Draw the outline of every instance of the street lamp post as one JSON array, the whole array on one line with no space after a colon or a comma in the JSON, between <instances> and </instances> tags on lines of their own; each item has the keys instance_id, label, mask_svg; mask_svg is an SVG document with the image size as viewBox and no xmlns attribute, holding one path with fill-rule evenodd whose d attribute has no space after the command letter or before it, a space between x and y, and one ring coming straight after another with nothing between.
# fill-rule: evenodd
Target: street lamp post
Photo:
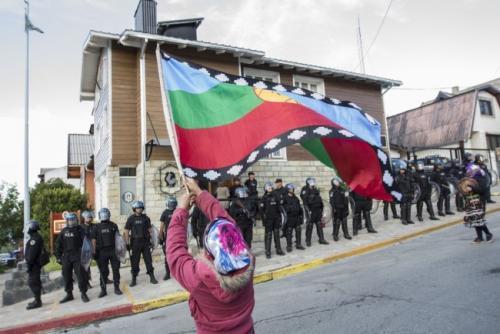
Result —
<instances>
[{"instance_id":1,"label":"street lamp post","mask_svg":"<svg viewBox=\"0 0 500 334\"><path fill-rule=\"evenodd\" d=\"M27 232L30 219L30 204L29 181L29 77L29 67L30 63L29 59L30 35L30 31L34 30L40 33L44 32L32 24L29 17L30 5L28 0L24 0L25 4L25 21L26 43L26 66L25 89L25 100L24 123L24 246L29 238Z\"/></svg>"}]
</instances>

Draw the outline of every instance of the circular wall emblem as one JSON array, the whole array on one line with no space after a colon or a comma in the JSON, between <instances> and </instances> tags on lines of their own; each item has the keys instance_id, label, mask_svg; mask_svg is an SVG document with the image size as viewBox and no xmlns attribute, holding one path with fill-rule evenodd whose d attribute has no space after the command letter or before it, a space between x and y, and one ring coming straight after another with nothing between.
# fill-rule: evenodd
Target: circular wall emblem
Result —
<instances>
[{"instance_id":1,"label":"circular wall emblem","mask_svg":"<svg viewBox=\"0 0 500 334\"><path fill-rule=\"evenodd\" d=\"M124 202L129 203L131 203L134 199L134 194L132 192L128 191L122 194L122 198Z\"/></svg>"},{"instance_id":2,"label":"circular wall emblem","mask_svg":"<svg viewBox=\"0 0 500 334\"><path fill-rule=\"evenodd\" d=\"M168 187L172 188L176 186L177 182L175 173L173 172L167 172L165 175L164 179Z\"/></svg>"}]
</instances>

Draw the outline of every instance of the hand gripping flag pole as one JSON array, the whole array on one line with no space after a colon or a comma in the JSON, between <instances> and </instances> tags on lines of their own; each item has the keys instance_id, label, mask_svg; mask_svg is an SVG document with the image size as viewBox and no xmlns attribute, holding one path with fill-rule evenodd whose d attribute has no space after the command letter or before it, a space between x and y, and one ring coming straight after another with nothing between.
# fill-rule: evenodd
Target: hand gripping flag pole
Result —
<instances>
[{"instance_id":1,"label":"hand gripping flag pole","mask_svg":"<svg viewBox=\"0 0 500 334\"><path fill-rule=\"evenodd\" d=\"M162 57L160 47L160 43L157 43L156 54L157 58L158 70L161 91L162 105L167 128L169 139L173 153L176 164L179 171L180 177L183 184L184 182L184 175L183 170L180 159L179 147L177 133L175 128L171 106L169 98L166 93L167 89L166 84L163 78L162 69L162 65L161 61Z\"/></svg>"}]
</instances>

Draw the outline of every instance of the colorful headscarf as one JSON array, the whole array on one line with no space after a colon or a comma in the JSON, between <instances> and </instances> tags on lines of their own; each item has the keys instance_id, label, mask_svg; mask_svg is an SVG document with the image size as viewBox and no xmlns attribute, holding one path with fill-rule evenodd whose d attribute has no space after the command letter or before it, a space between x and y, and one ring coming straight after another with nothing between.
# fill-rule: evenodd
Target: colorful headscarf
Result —
<instances>
[{"instance_id":1,"label":"colorful headscarf","mask_svg":"<svg viewBox=\"0 0 500 334\"><path fill-rule=\"evenodd\" d=\"M478 165L473 163L469 163L466 167L466 176L468 177L475 178L479 178L485 175L485 173Z\"/></svg>"},{"instance_id":2,"label":"colorful headscarf","mask_svg":"<svg viewBox=\"0 0 500 334\"><path fill-rule=\"evenodd\" d=\"M238 227L233 223L223 218L217 218L207 229L205 233L205 240L204 244L206 249L214 259L213 263L217 272L223 275L226 275L250 265L250 255L247 244L246 244Z\"/></svg>"}]
</instances>

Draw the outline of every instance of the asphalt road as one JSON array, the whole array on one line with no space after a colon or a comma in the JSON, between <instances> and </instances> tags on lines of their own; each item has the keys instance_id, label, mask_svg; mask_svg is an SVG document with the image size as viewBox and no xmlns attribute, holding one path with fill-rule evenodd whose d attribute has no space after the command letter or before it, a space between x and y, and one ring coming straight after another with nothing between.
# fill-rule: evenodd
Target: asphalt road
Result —
<instances>
[{"instance_id":1,"label":"asphalt road","mask_svg":"<svg viewBox=\"0 0 500 334\"><path fill-rule=\"evenodd\" d=\"M256 285L256 306L254 315L256 333L466 333L500 333L500 239L496 242L477 245L470 243L475 235L473 231L460 225L372 253L352 258L276 281ZM185 303L141 314L97 323L78 329L72 329L70 333L194 333L194 324ZM488 216L490 230L500 238L500 212Z\"/></svg>"}]
</instances>

